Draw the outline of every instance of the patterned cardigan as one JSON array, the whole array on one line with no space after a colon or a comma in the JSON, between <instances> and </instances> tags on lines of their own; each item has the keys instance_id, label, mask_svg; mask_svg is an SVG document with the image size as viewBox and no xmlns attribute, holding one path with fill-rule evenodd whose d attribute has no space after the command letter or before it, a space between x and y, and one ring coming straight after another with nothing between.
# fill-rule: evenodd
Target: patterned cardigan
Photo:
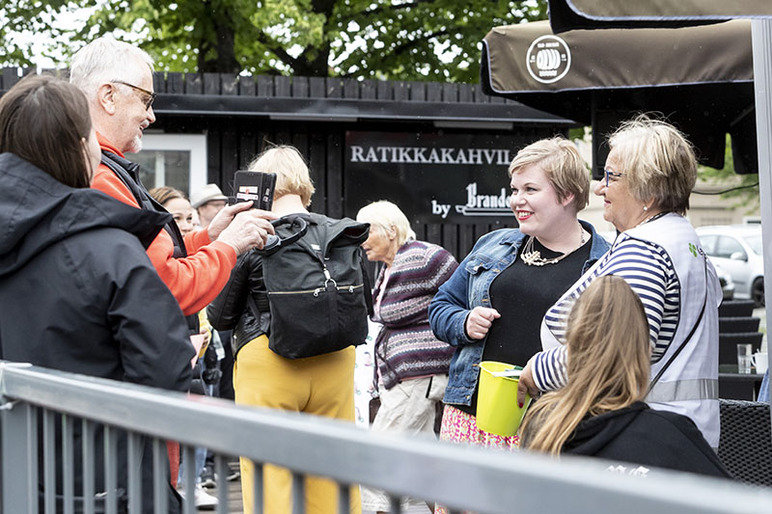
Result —
<instances>
[{"instance_id":1,"label":"patterned cardigan","mask_svg":"<svg viewBox=\"0 0 772 514\"><path fill-rule=\"evenodd\" d=\"M458 265L454 257L442 247L422 241L407 241L396 253L384 291L375 310L374 321L384 324L375 341L375 357L382 384L388 390L404 379L439 374L447 374L451 357L455 348L435 338L428 322L428 307L437 290L453 273ZM385 265L381 270L376 281L373 297L378 299L385 279L387 269Z\"/></svg>"}]
</instances>

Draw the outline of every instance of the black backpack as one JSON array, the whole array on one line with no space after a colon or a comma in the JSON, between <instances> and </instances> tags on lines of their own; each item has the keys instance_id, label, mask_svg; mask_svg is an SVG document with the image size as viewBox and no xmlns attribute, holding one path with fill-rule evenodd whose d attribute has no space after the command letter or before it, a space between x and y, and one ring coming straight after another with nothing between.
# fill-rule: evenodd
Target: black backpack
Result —
<instances>
[{"instance_id":1,"label":"black backpack","mask_svg":"<svg viewBox=\"0 0 772 514\"><path fill-rule=\"evenodd\" d=\"M282 243L266 252L257 251L262 254L263 275L266 291L250 297L251 308L260 312L270 311L269 347L277 354L290 359L310 357L340 350L349 346L363 344L368 334L368 315L372 313L371 290L360 245L368 238L369 224L356 222L347 218L338 220L312 213L286 216L274 222L276 232ZM305 234L298 236L305 228Z\"/></svg>"}]
</instances>

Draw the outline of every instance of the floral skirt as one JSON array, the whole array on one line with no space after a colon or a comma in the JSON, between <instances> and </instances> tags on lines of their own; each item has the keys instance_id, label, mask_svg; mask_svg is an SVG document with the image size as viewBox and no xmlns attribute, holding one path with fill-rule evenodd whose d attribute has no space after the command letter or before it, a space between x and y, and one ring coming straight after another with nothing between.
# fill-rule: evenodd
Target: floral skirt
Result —
<instances>
[{"instance_id":1,"label":"floral skirt","mask_svg":"<svg viewBox=\"0 0 772 514\"><path fill-rule=\"evenodd\" d=\"M440 434L440 440L460 444L470 444L487 448L511 451L517 451L519 447L519 436L502 436L481 430L477 426L475 416L467 413L451 405L445 405ZM448 509L438 504L435 508L435 514L449 514ZM471 514L469 510L465 514Z\"/></svg>"}]
</instances>

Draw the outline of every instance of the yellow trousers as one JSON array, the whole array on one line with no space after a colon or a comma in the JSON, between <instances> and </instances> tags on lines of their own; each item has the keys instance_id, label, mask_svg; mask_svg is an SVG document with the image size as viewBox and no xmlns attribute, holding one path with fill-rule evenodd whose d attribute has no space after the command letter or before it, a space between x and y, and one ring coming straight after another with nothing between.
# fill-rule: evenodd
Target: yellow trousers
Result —
<instances>
[{"instance_id":1,"label":"yellow trousers","mask_svg":"<svg viewBox=\"0 0 772 514\"><path fill-rule=\"evenodd\" d=\"M303 359L285 359L268 348L268 337L260 336L243 347L237 355L233 371L236 404L266 407L311 414L350 421L355 420L354 401L354 377L355 349L350 347L340 351ZM263 478L264 503L263 510L266 514L292 514L291 486L292 482L291 474L287 469L265 464ZM317 477L305 477L306 514L333 514L337 512L338 496L338 487L335 482ZM240 461L244 514L253 514L253 491L254 469L250 460L243 457ZM361 507L358 486L352 486L350 496L351 514L361 514Z\"/></svg>"}]
</instances>

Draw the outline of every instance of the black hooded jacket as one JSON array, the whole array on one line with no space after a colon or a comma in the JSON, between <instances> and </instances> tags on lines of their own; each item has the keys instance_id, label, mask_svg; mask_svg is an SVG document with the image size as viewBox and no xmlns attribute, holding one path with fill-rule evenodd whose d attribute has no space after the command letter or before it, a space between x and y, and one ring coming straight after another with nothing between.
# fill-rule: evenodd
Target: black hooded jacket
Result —
<instances>
[{"instance_id":1,"label":"black hooded jacket","mask_svg":"<svg viewBox=\"0 0 772 514\"><path fill-rule=\"evenodd\" d=\"M149 261L143 246L150 243L171 215L164 213L150 213L123 204L96 190L70 188L29 163L10 153L2 153L0 159L0 221L0 358L76 373L186 392L191 381L191 360L194 355L186 323L178 304ZM124 481L125 467L119 471L119 488ZM103 486L102 477L97 474L96 492ZM80 475L76 467L76 496L80 486ZM177 503L171 493L171 504Z\"/></svg>"},{"instance_id":2,"label":"black hooded jacket","mask_svg":"<svg viewBox=\"0 0 772 514\"><path fill-rule=\"evenodd\" d=\"M731 477L694 423L688 417L671 412L650 409L644 402L637 402L628 407L583 420L563 447L563 453L598 457L621 463L615 471L637 474L647 474L652 471L640 468L656 467L720 477Z\"/></svg>"},{"instance_id":3,"label":"black hooded jacket","mask_svg":"<svg viewBox=\"0 0 772 514\"><path fill-rule=\"evenodd\" d=\"M13 154L0 154L0 219L3 225L0 240L0 357L7 360L27 362L46 367L181 391L187 390L191 374L190 363L193 353L184 319L176 302L153 268L140 242L149 243L162 227L168 214L149 213L127 206L95 190L70 188Z\"/></svg>"}]
</instances>

